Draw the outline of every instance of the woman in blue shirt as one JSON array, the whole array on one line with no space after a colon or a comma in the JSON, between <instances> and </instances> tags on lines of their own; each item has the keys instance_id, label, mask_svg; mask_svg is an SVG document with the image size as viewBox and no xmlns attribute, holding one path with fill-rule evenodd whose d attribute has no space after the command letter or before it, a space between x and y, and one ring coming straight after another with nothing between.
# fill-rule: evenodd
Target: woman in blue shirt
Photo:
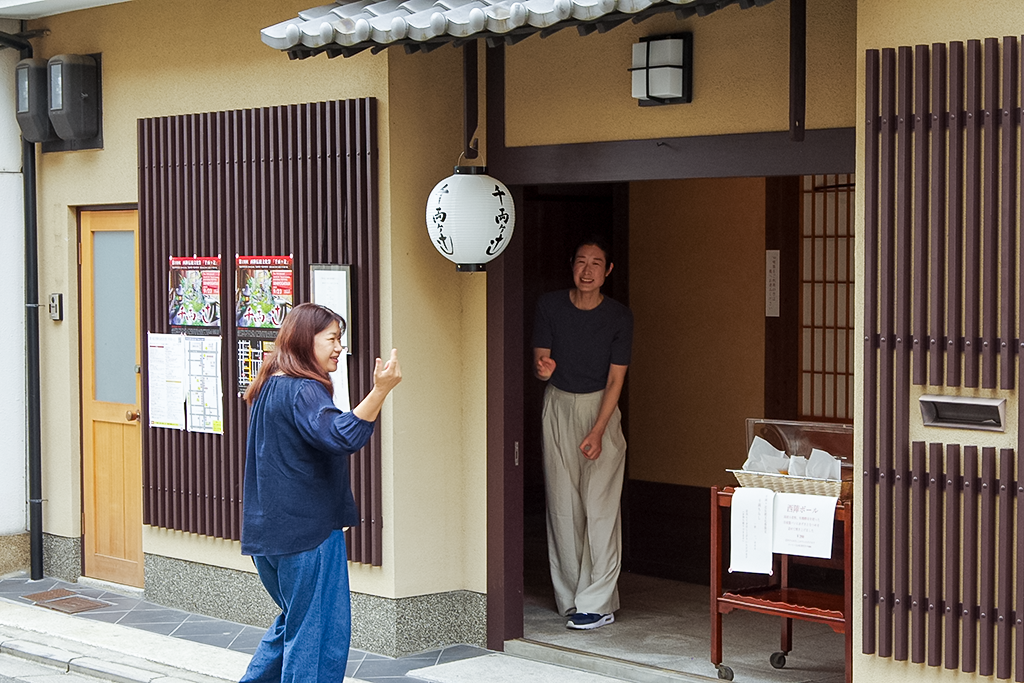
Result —
<instances>
[{"instance_id":1,"label":"woman in blue shirt","mask_svg":"<svg viewBox=\"0 0 1024 683\"><path fill-rule=\"evenodd\" d=\"M250 407L243 494L242 553L252 556L261 581L282 612L266 632L241 682L341 681L345 674L351 633L351 615L344 528L358 524L359 518L349 481L349 455L366 445L386 396L402 379L396 350L392 349L389 361L376 360L373 390L350 412L342 412L332 403L333 388L329 374L337 369L344 347L340 344L345 322L328 307L307 303L290 310L277 336L274 349L243 396Z\"/></svg>"}]
</instances>

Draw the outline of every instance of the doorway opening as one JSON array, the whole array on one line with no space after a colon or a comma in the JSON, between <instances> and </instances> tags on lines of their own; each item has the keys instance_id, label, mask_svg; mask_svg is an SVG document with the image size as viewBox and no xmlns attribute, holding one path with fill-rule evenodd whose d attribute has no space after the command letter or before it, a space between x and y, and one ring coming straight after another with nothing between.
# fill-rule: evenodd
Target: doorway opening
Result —
<instances>
[{"instance_id":1,"label":"doorway opening","mask_svg":"<svg viewBox=\"0 0 1024 683\"><path fill-rule=\"evenodd\" d=\"M622 183L527 186L522 188L523 289L524 587L524 640L603 659L715 678L709 654L710 487L736 484L726 469L741 467L745 457L745 418L800 419L800 345L801 177L645 181ZM532 337L534 304L542 293L572 287L569 259L581 237L597 233L611 244L616 266L602 291L632 308L635 319L633 356L620 403L628 448L622 504L623 556L619 587L622 606L613 624L593 632L569 631L555 609L548 565L539 413L545 385L532 376ZM751 613L734 613L725 618L725 655L738 675L773 674L770 655L778 649L779 619ZM844 639L821 625L796 622L789 681L816 680L834 673L840 681L844 670ZM776 318L765 318L766 249L781 251L783 305ZM809 570L807 580L826 583L833 578L827 570Z\"/></svg>"}]
</instances>

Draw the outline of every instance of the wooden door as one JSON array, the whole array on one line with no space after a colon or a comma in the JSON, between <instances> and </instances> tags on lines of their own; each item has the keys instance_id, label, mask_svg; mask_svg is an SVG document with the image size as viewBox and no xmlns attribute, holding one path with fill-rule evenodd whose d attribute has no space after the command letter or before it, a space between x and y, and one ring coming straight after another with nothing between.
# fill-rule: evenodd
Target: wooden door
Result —
<instances>
[{"instance_id":1,"label":"wooden door","mask_svg":"<svg viewBox=\"0 0 1024 683\"><path fill-rule=\"evenodd\" d=\"M142 551L142 479L140 411L141 393L137 249L137 211L83 211L80 215L81 277L80 294L81 308L84 544L86 576L125 585L142 587L144 575Z\"/></svg>"}]
</instances>

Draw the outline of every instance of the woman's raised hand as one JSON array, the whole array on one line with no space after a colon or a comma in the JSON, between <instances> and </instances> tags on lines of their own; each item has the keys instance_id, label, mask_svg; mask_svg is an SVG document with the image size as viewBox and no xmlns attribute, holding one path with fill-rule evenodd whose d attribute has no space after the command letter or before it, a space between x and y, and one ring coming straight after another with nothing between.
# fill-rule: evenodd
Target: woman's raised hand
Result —
<instances>
[{"instance_id":1,"label":"woman's raised hand","mask_svg":"<svg viewBox=\"0 0 1024 683\"><path fill-rule=\"evenodd\" d=\"M363 420L372 421L377 418L387 395L403 379L397 356L397 350L392 349L390 358L386 363L380 358L376 358L373 376L374 386L364 399L351 412Z\"/></svg>"},{"instance_id":2,"label":"woman's raised hand","mask_svg":"<svg viewBox=\"0 0 1024 683\"><path fill-rule=\"evenodd\" d=\"M388 393L392 389L401 381L402 377L401 368L397 356L397 350L392 348L389 361L383 362L381 358L376 358L374 373L374 386Z\"/></svg>"}]
</instances>

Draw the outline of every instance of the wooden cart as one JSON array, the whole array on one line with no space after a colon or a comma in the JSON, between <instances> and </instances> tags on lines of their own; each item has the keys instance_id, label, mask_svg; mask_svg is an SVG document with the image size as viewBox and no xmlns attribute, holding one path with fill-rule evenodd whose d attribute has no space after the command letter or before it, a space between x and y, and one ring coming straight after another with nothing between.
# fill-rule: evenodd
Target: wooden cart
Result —
<instances>
[{"instance_id":1,"label":"wooden cart","mask_svg":"<svg viewBox=\"0 0 1024 683\"><path fill-rule=\"evenodd\" d=\"M840 561L844 577L844 595L818 592L789 586L789 568L791 557L784 555L777 556L778 571L774 583L765 587L723 592L723 554L725 547L723 540L723 510L731 506L734 488L711 488L711 505L711 662L716 665L719 679L733 680L733 670L722 662L722 616L738 609L782 617L781 644L780 651L773 653L769 660L774 668L783 668L792 646L792 621L796 619L827 624L836 632L845 635L845 670L847 683L852 680L852 504L847 500L838 500L834 518L843 523L843 557L834 559Z\"/></svg>"}]
</instances>

